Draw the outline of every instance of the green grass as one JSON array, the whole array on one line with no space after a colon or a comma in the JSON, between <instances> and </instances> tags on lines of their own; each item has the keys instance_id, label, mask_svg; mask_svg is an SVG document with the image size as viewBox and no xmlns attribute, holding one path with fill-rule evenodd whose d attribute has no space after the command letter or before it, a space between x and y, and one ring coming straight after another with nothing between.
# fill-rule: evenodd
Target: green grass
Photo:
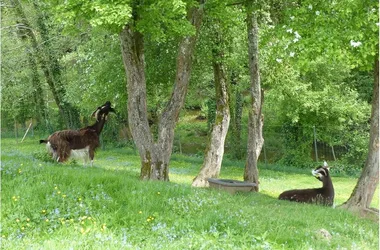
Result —
<instances>
[{"instance_id":1,"label":"green grass","mask_svg":"<svg viewBox=\"0 0 380 250\"><path fill-rule=\"evenodd\" d=\"M202 158L173 155L170 170L170 182L139 181L139 157L134 150L126 148L99 150L96 155L94 168L83 167L81 163L58 164L47 160L44 146L38 144L38 138L28 138L24 143L18 143L13 139L2 138L1 178L1 249L8 249L378 249L378 223L355 216L344 210L276 200L280 192L290 188L319 187L320 183L307 171L275 166L260 166L260 193L240 194L233 195L205 188L191 188L190 184L198 172L202 162ZM349 197L358 178L335 175L332 169L333 180L336 193L336 204L341 204ZM242 179L244 162L226 161L222 169L221 178ZM323 228L331 234L331 239L325 239L319 232ZM373 201L373 206L378 208L378 190Z\"/></svg>"}]
</instances>

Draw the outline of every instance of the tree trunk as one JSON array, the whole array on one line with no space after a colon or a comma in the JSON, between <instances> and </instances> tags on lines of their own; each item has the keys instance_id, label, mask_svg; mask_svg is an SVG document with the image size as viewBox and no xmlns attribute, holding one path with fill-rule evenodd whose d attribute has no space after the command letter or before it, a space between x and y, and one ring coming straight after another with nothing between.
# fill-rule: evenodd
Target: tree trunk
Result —
<instances>
[{"instance_id":1,"label":"tree trunk","mask_svg":"<svg viewBox=\"0 0 380 250\"><path fill-rule=\"evenodd\" d=\"M376 61L374 65L374 83L371 118L370 137L368 154L364 168L360 177L350 197L342 206L342 207L353 211L357 211L361 213L365 213L371 210L369 208L379 181L379 61L377 56ZM378 210L377 215L378 217Z\"/></svg>"},{"instance_id":2,"label":"tree trunk","mask_svg":"<svg viewBox=\"0 0 380 250\"><path fill-rule=\"evenodd\" d=\"M30 40L33 48L35 52L35 55L38 60L47 82L52 93L56 104L58 107L62 118L66 123L66 127L69 128L77 127L79 124L79 113L68 103L63 101L65 93L65 90L59 80L58 88L54 75L58 76L60 73L58 65L58 61L55 59L56 63L50 62L48 58L52 58L51 52L46 47L46 45L43 46L38 44L37 38L33 31L25 13L22 5L19 0L12 0L13 4L15 5L15 9L16 13L20 16L22 25L25 33L25 37L28 37ZM39 13L38 20L39 30L43 39L45 43L49 43L50 38L47 35L47 29L45 24L41 13ZM34 5L38 13L38 7L36 4Z\"/></svg>"},{"instance_id":3,"label":"tree trunk","mask_svg":"<svg viewBox=\"0 0 380 250\"><path fill-rule=\"evenodd\" d=\"M262 106L263 98L260 83L259 63L258 54L259 54L258 47L258 26L256 13L248 5L247 16L248 46L249 65L251 88L250 86L251 104L249 114L247 149L247 158L245 167L244 180L248 182L252 182L257 184L256 191L259 191L259 177L257 163L264 141L262 134L263 121Z\"/></svg>"},{"instance_id":4,"label":"tree trunk","mask_svg":"<svg viewBox=\"0 0 380 250\"><path fill-rule=\"evenodd\" d=\"M34 53L33 53L31 48L26 48L26 52L31 70L32 71L32 75L31 79L33 88L33 94L35 114L34 114L36 118L37 126L41 126L41 125L46 128L47 126L46 122L48 121L45 103L44 92L41 85L40 78L38 72L38 68L37 63L34 57Z\"/></svg>"},{"instance_id":5,"label":"tree trunk","mask_svg":"<svg viewBox=\"0 0 380 250\"><path fill-rule=\"evenodd\" d=\"M235 99L233 105L235 107L230 109L233 114L231 112L231 119L232 127L231 131L232 135L231 142L232 140L232 145L231 150L233 155L236 159L241 160L243 157L243 151L241 138L242 130L242 126L243 104L243 99L241 90L237 86L235 89Z\"/></svg>"},{"instance_id":6,"label":"tree trunk","mask_svg":"<svg viewBox=\"0 0 380 250\"><path fill-rule=\"evenodd\" d=\"M49 21L44 12L38 12L40 8L36 2L34 2L34 7L36 8L38 14L37 17L37 25L43 42L42 44L44 55L46 62L46 67L48 71L44 72L51 90L54 96L57 105L60 110L67 128L74 129L80 127L80 118L78 109L76 108L70 103L65 100L66 92L65 87L62 82L61 71L61 66L57 58L56 52L53 52L50 45L51 37L49 34L49 31L46 24Z\"/></svg>"},{"instance_id":7,"label":"tree trunk","mask_svg":"<svg viewBox=\"0 0 380 250\"><path fill-rule=\"evenodd\" d=\"M224 145L230 122L230 113L228 101L228 95L225 72L222 61L223 57L222 51L219 51L214 53L213 63L216 98L216 106L217 104L215 119L211 134L206 151L203 165L198 176L193 181L192 186L197 187L208 187L209 185L207 178L217 178L219 175L222 163L224 152ZM219 44L215 45L218 47Z\"/></svg>"},{"instance_id":8,"label":"tree trunk","mask_svg":"<svg viewBox=\"0 0 380 250\"><path fill-rule=\"evenodd\" d=\"M146 91L145 64L143 45L144 47L143 35L134 29L134 27L127 25L120 34L122 54L127 77L128 105L128 119L133 139L138 149L141 160L141 169L140 178L143 180L158 180L169 181L169 162L172 151L175 125L178 120L179 113L183 105L191 73L192 57L197 37L197 35L184 37L179 45L177 60L177 69L174 89L171 97L167 105L160 118L158 126L158 138L156 143L149 127L147 112ZM202 18L203 10L202 6L198 8L194 7L189 10L188 17L198 33Z\"/></svg>"}]
</instances>

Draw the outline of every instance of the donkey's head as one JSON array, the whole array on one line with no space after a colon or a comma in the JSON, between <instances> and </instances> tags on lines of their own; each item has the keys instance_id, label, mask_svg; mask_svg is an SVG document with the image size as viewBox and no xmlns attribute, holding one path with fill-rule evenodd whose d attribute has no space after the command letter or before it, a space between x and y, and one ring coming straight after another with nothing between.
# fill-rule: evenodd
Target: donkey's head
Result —
<instances>
[{"instance_id":1,"label":"donkey's head","mask_svg":"<svg viewBox=\"0 0 380 250\"><path fill-rule=\"evenodd\" d=\"M97 121L99 121L106 118L109 113L110 112L115 113L115 111L111 106L111 102L109 101L108 100L105 104L99 107L93 112L92 117L95 117Z\"/></svg>"},{"instance_id":2,"label":"donkey's head","mask_svg":"<svg viewBox=\"0 0 380 250\"><path fill-rule=\"evenodd\" d=\"M323 182L325 180L328 178L329 178L329 168L326 161L325 161L323 166L320 166L313 170L312 169L312 174L319 180Z\"/></svg>"}]
</instances>

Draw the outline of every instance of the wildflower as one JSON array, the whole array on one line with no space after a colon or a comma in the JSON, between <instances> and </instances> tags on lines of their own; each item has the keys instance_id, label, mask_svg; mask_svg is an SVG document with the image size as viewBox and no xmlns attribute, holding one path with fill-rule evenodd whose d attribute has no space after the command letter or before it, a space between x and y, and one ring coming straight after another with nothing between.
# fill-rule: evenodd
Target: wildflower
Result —
<instances>
[{"instance_id":1,"label":"wildflower","mask_svg":"<svg viewBox=\"0 0 380 250\"><path fill-rule=\"evenodd\" d=\"M298 38L302 38L301 37L297 31L295 31L294 34L295 34L295 38L300 39Z\"/></svg>"},{"instance_id":2,"label":"wildflower","mask_svg":"<svg viewBox=\"0 0 380 250\"><path fill-rule=\"evenodd\" d=\"M313 8L313 7L310 3L308 7L311 11Z\"/></svg>"},{"instance_id":3,"label":"wildflower","mask_svg":"<svg viewBox=\"0 0 380 250\"><path fill-rule=\"evenodd\" d=\"M81 201L82 200L80 196L78 199L78 201Z\"/></svg>"},{"instance_id":4,"label":"wildflower","mask_svg":"<svg viewBox=\"0 0 380 250\"><path fill-rule=\"evenodd\" d=\"M16 222L19 223L21 221L18 219L16 219Z\"/></svg>"},{"instance_id":5,"label":"wildflower","mask_svg":"<svg viewBox=\"0 0 380 250\"><path fill-rule=\"evenodd\" d=\"M25 227L21 227L22 232L24 229L25 231Z\"/></svg>"},{"instance_id":6,"label":"wildflower","mask_svg":"<svg viewBox=\"0 0 380 250\"><path fill-rule=\"evenodd\" d=\"M142 214L142 211L137 212L140 214Z\"/></svg>"},{"instance_id":7,"label":"wildflower","mask_svg":"<svg viewBox=\"0 0 380 250\"><path fill-rule=\"evenodd\" d=\"M62 198L66 198L68 196L64 194L63 193Z\"/></svg>"},{"instance_id":8,"label":"wildflower","mask_svg":"<svg viewBox=\"0 0 380 250\"><path fill-rule=\"evenodd\" d=\"M28 222L31 220L28 218L25 220Z\"/></svg>"},{"instance_id":9,"label":"wildflower","mask_svg":"<svg viewBox=\"0 0 380 250\"><path fill-rule=\"evenodd\" d=\"M291 20L295 20L293 19L296 17L292 16L290 18Z\"/></svg>"},{"instance_id":10,"label":"wildflower","mask_svg":"<svg viewBox=\"0 0 380 250\"><path fill-rule=\"evenodd\" d=\"M351 39L350 44L352 47L358 47L362 45L362 43L360 41L356 42L352 40Z\"/></svg>"},{"instance_id":11,"label":"wildflower","mask_svg":"<svg viewBox=\"0 0 380 250\"><path fill-rule=\"evenodd\" d=\"M61 194L61 191L58 191L57 194Z\"/></svg>"},{"instance_id":12,"label":"wildflower","mask_svg":"<svg viewBox=\"0 0 380 250\"><path fill-rule=\"evenodd\" d=\"M316 11L315 13L316 15L320 15L320 11Z\"/></svg>"},{"instance_id":13,"label":"wildflower","mask_svg":"<svg viewBox=\"0 0 380 250\"><path fill-rule=\"evenodd\" d=\"M44 221L48 223L49 221L49 219L47 219Z\"/></svg>"},{"instance_id":14,"label":"wildflower","mask_svg":"<svg viewBox=\"0 0 380 250\"><path fill-rule=\"evenodd\" d=\"M41 167L42 165L40 162L39 166Z\"/></svg>"},{"instance_id":15,"label":"wildflower","mask_svg":"<svg viewBox=\"0 0 380 250\"><path fill-rule=\"evenodd\" d=\"M160 192L157 192L158 195L160 195Z\"/></svg>"},{"instance_id":16,"label":"wildflower","mask_svg":"<svg viewBox=\"0 0 380 250\"><path fill-rule=\"evenodd\" d=\"M293 32L292 28L288 29L285 31L288 33L292 33Z\"/></svg>"},{"instance_id":17,"label":"wildflower","mask_svg":"<svg viewBox=\"0 0 380 250\"><path fill-rule=\"evenodd\" d=\"M21 174L22 172L22 170L20 169L18 169L18 173Z\"/></svg>"},{"instance_id":18,"label":"wildflower","mask_svg":"<svg viewBox=\"0 0 380 250\"><path fill-rule=\"evenodd\" d=\"M292 57L296 56L295 55L295 52L290 52L289 56Z\"/></svg>"},{"instance_id":19,"label":"wildflower","mask_svg":"<svg viewBox=\"0 0 380 250\"><path fill-rule=\"evenodd\" d=\"M42 213L45 214L46 212L45 208L43 211L42 209Z\"/></svg>"},{"instance_id":20,"label":"wildflower","mask_svg":"<svg viewBox=\"0 0 380 250\"><path fill-rule=\"evenodd\" d=\"M53 188L56 190L59 188L56 186Z\"/></svg>"},{"instance_id":21,"label":"wildflower","mask_svg":"<svg viewBox=\"0 0 380 250\"><path fill-rule=\"evenodd\" d=\"M277 58L276 60L279 64L280 62L281 64L282 60L281 58Z\"/></svg>"}]
</instances>

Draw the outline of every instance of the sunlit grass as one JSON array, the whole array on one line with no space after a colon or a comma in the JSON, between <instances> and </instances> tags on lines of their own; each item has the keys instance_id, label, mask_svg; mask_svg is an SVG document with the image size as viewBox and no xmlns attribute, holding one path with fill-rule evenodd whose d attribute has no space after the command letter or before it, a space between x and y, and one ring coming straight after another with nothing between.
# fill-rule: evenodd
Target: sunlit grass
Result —
<instances>
[{"instance_id":1,"label":"sunlit grass","mask_svg":"<svg viewBox=\"0 0 380 250\"><path fill-rule=\"evenodd\" d=\"M125 148L98 150L93 168L83 167L82 162L59 164L46 160L44 146L38 144L38 139L28 139L23 143L18 143L13 139L2 139L1 184L1 239L2 249L183 249L378 249L378 223L365 219L361 219L343 210L303 204L298 204L277 200L279 193L286 189L293 188L318 187L322 184L312 176L309 171L281 167L260 165L260 193L242 194L232 195L210 189L190 188L191 183L202 165L202 157L188 157L176 154L172 158L170 170L170 182L139 181L140 161L136 150ZM335 204L339 205L347 199L356 183L357 178L346 177L335 175L332 169L333 180L336 192ZM244 162L226 161L221 172L221 178L242 179ZM320 235L321 228L327 230L331 235L331 239L327 239ZM378 208L378 196L376 192L373 204Z\"/></svg>"}]
</instances>

